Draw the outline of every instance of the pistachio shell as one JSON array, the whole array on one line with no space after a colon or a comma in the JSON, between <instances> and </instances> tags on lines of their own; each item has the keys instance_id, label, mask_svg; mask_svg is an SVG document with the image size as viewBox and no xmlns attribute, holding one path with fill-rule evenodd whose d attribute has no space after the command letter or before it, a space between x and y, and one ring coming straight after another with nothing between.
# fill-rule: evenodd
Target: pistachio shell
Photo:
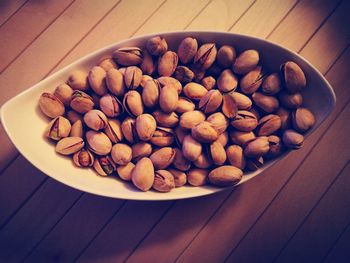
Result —
<instances>
[{"instance_id":1,"label":"pistachio shell","mask_svg":"<svg viewBox=\"0 0 350 263\"><path fill-rule=\"evenodd\" d=\"M279 102L275 97L271 96L267 96L262 94L263 93L255 92L252 96L254 103L261 109L267 113L271 113L277 110L279 106Z\"/></svg>"},{"instance_id":2,"label":"pistachio shell","mask_svg":"<svg viewBox=\"0 0 350 263\"><path fill-rule=\"evenodd\" d=\"M208 90L210 90L214 88L216 84L216 82L215 78L211 76L208 76L201 79L201 85L205 87Z\"/></svg>"},{"instance_id":3,"label":"pistachio shell","mask_svg":"<svg viewBox=\"0 0 350 263\"><path fill-rule=\"evenodd\" d=\"M136 119L136 131L139 139L145 141L149 141L152 137L156 129L157 125L156 121L152 115L148 114L140 114Z\"/></svg>"},{"instance_id":4,"label":"pistachio shell","mask_svg":"<svg viewBox=\"0 0 350 263\"><path fill-rule=\"evenodd\" d=\"M112 146L112 144L109 138L103 132L99 132L91 130L86 132L85 136L87 141L88 149L95 153L99 155L106 155L110 153Z\"/></svg>"},{"instance_id":5,"label":"pistachio shell","mask_svg":"<svg viewBox=\"0 0 350 263\"><path fill-rule=\"evenodd\" d=\"M173 161L172 165L179 170L184 171L188 171L186 170L190 169L191 165L190 161L185 158L182 152L179 148L174 148L175 152L175 157Z\"/></svg>"},{"instance_id":6,"label":"pistachio shell","mask_svg":"<svg viewBox=\"0 0 350 263\"><path fill-rule=\"evenodd\" d=\"M244 154L249 158L258 158L261 156L265 155L269 150L269 146L268 137L264 136L261 136L252 141L248 143L244 150Z\"/></svg>"},{"instance_id":7,"label":"pistachio shell","mask_svg":"<svg viewBox=\"0 0 350 263\"><path fill-rule=\"evenodd\" d=\"M90 71L88 75L88 78L90 86L95 93L101 96L107 93L107 88L105 80L106 76L106 71L102 68L98 66L94 66Z\"/></svg>"},{"instance_id":8,"label":"pistachio shell","mask_svg":"<svg viewBox=\"0 0 350 263\"><path fill-rule=\"evenodd\" d=\"M151 154L150 158L153 164L155 169L164 169L168 167L173 161L176 153L174 149L170 147L164 147L155 151Z\"/></svg>"},{"instance_id":9,"label":"pistachio shell","mask_svg":"<svg viewBox=\"0 0 350 263\"><path fill-rule=\"evenodd\" d=\"M73 161L76 166L81 167L89 167L93 166L94 161L94 157L92 153L88 150L84 148L83 148L75 153L74 153L73 157Z\"/></svg>"},{"instance_id":10,"label":"pistachio shell","mask_svg":"<svg viewBox=\"0 0 350 263\"><path fill-rule=\"evenodd\" d=\"M306 108L299 108L293 112L292 115L293 128L302 133L307 131L311 128L312 128L315 123L315 117L313 113L309 110Z\"/></svg>"},{"instance_id":11,"label":"pistachio shell","mask_svg":"<svg viewBox=\"0 0 350 263\"><path fill-rule=\"evenodd\" d=\"M174 138L175 138L173 130L169 128L161 127L157 127L157 128L153 134L152 138L151 138L150 142L155 145L161 147L169 146L170 145L174 142Z\"/></svg>"},{"instance_id":12,"label":"pistachio shell","mask_svg":"<svg viewBox=\"0 0 350 263\"><path fill-rule=\"evenodd\" d=\"M194 82L189 82L191 83L186 84L184 88L183 87L183 91L186 97L192 100L200 100L208 91L206 88L199 84Z\"/></svg>"},{"instance_id":13,"label":"pistachio shell","mask_svg":"<svg viewBox=\"0 0 350 263\"><path fill-rule=\"evenodd\" d=\"M270 136L268 136L269 145L269 149L268 153L264 156L267 158L274 158L282 154L283 150L283 146L281 140L278 136L272 135Z\"/></svg>"},{"instance_id":14,"label":"pistachio shell","mask_svg":"<svg viewBox=\"0 0 350 263\"><path fill-rule=\"evenodd\" d=\"M209 91L200 99L199 105L199 109L201 110L205 113L212 113L214 112L219 108L221 104L223 99L221 94L220 91L216 90L217 89L213 89Z\"/></svg>"},{"instance_id":15,"label":"pistachio shell","mask_svg":"<svg viewBox=\"0 0 350 263\"><path fill-rule=\"evenodd\" d=\"M65 106L69 106L72 97L73 91L73 89L68 85L64 83L63 83L56 87L53 95L57 97Z\"/></svg>"},{"instance_id":16,"label":"pistachio shell","mask_svg":"<svg viewBox=\"0 0 350 263\"><path fill-rule=\"evenodd\" d=\"M213 164L212 160L209 159L207 154L204 152L203 151L195 161L193 161L193 163L197 168L201 168L206 169L213 165Z\"/></svg>"},{"instance_id":17,"label":"pistachio shell","mask_svg":"<svg viewBox=\"0 0 350 263\"><path fill-rule=\"evenodd\" d=\"M217 142L221 143L224 147L226 146L229 140L229 137L227 132L225 132L221 133L218 137Z\"/></svg>"},{"instance_id":18,"label":"pistachio shell","mask_svg":"<svg viewBox=\"0 0 350 263\"><path fill-rule=\"evenodd\" d=\"M236 116L231 123L232 126L237 129L241 131L251 131L255 129L257 127L258 123L256 116L252 113L248 111L243 110L239 110L241 111L238 111Z\"/></svg>"},{"instance_id":19,"label":"pistachio shell","mask_svg":"<svg viewBox=\"0 0 350 263\"><path fill-rule=\"evenodd\" d=\"M133 143L138 141L139 140L136 129L136 120L132 118L128 117L126 118L125 118L121 125L122 132L125 138L129 143Z\"/></svg>"},{"instance_id":20,"label":"pistachio shell","mask_svg":"<svg viewBox=\"0 0 350 263\"><path fill-rule=\"evenodd\" d=\"M106 116L102 111L98 110L89 110L84 116L84 123L90 128L96 131L103 129L107 126L107 123L108 121Z\"/></svg>"},{"instance_id":21,"label":"pistachio shell","mask_svg":"<svg viewBox=\"0 0 350 263\"><path fill-rule=\"evenodd\" d=\"M296 93L292 94L285 91L283 91L279 93L279 99L282 105L290 109L295 109L301 106L303 101L302 95L300 93Z\"/></svg>"},{"instance_id":22,"label":"pistachio shell","mask_svg":"<svg viewBox=\"0 0 350 263\"><path fill-rule=\"evenodd\" d=\"M214 43L205 43L207 44L203 44L198 50L194 58L194 63L195 67L201 70L205 70L209 68L214 62L216 58L217 52L217 51L216 47Z\"/></svg>"},{"instance_id":23,"label":"pistachio shell","mask_svg":"<svg viewBox=\"0 0 350 263\"><path fill-rule=\"evenodd\" d=\"M180 171L176 169L168 169L169 172L173 175L174 179L175 187L180 187L186 184L187 180L187 174L182 171Z\"/></svg>"},{"instance_id":24,"label":"pistachio shell","mask_svg":"<svg viewBox=\"0 0 350 263\"><path fill-rule=\"evenodd\" d=\"M102 176L107 176L113 174L116 169L116 166L112 159L108 156L99 156L95 158L93 166L97 173Z\"/></svg>"},{"instance_id":25,"label":"pistachio shell","mask_svg":"<svg viewBox=\"0 0 350 263\"><path fill-rule=\"evenodd\" d=\"M109 119L107 122L107 124L104 130L105 133L111 141L113 143L117 143L123 140L123 135L120 121L116 119Z\"/></svg>"},{"instance_id":26,"label":"pistachio shell","mask_svg":"<svg viewBox=\"0 0 350 263\"><path fill-rule=\"evenodd\" d=\"M82 138L78 137L66 137L57 142L55 149L57 153L59 153L63 155L69 155L74 153L78 151L84 147L84 142Z\"/></svg>"},{"instance_id":27,"label":"pistachio shell","mask_svg":"<svg viewBox=\"0 0 350 263\"><path fill-rule=\"evenodd\" d=\"M100 108L103 112L107 116L111 118L116 117L122 114L124 110L122 105L120 101L114 96L110 94L106 94L100 98L99 103Z\"/></svg>"},{"instance_id":28,"label":"pistachio shell","mask_svg":"<svg viewBox=\"0 0 350 263\"><path fill-rule=\"evenodd\" d=\"M154 56L160 56L164 54L167 50L168 49L168 45L166 41L163 37L159 36L156 36L149 39L148 40L146 44L147 49L150 54Z\"/></svg>"},{"instance_id":29,"label":"pistachio shell","mask_svg":"<svg viewBox=\"0 0 350 263\"><path fill-rule=\"evenodd\" d=\"M227 118L231 119L236 117L237 113L238 110L237 105L233 97L228 94L225 94L223 97L222 110L223 113Z\"/></svg>"},{"instance_id":30,"label":"pistachio shell","mask_svg":"<svg viewBox=\"0 0 350 263\"><path fill-rule=\"evenodd\" d=\"M292 61L289 61L281 65L281 69L284 85L289 92L293 93L300 92L306 85L306 80L305 75L303 71L300 67L299 65Z\"/></svg>"},{"instance_id":31,"label":"pistachio shell","mask_svg":"<svg viewBox=\"0 0 350 263\"><path fill-rule=\"evenodd\" d=\"M92 110L95 104L93 101L92 97L91 97L87 94L79 90L77 90L73 92L72 99L70 103L71 108L78 112L79 113L83 114L89 111L90 110Z\"/></svg>"},{"instance_id":32,"label":"pistachio shell","mask_svg":"<svg viewBox=\"0 0 350 263\"><path fill-rule=\"evenodd\" d=\"M276 112L276 114L280 117L281 121L281 129L284 130L289 129L291 125L291 115L290 111L282 107L280 107Z\"/></svg>"},{"instance_id":33,"label":"pistachio shell","mask_svg":"<svg viewBox=\"0 0 350 263\"><path fill-rule=\"evenodd\" d=\"M189 111L194 111L195 107L195 104L189 99L185 97L179 97L176 109L174 110L178 113L183 113Z\"/></svg>"},{"instance_id":34,"label":"pistachio shell","mask_svg":"<svg viewBox=\"0 0 350 263\"><path fill-rule=\"evenodd\" d=\"M151 56L147 50L143 50L143 60L140 66L141 69L144 74L151 75L155 72L156 68L156 66L152 56ZM142 83L142 80L141 81Z\"/></svg>"},{"instance_id":35,"label":"pistachio shell","mask_svg":"<svg viewBox=\"0 0 350 263\"><path fill-rule=\"evenodd\" d=\"M110 92L115 95L118 96L122 96L126 92L126 88L124 82L123 75L118 69L114 68L111 69L106 72L106 79L105 77L107 87L109 91Z\"/></svg>"},{"instance_id":36,"label":"pistachio shell","mask_svg":"<svg viewBox=\"0 0 350 263\"><path fill-rule=\"evenodd\" d=\"M230 69L225 69L227 70L222 71L217 81L217 85L219 90L225 93L226 93L237 90L236 89L238 84L238 80L237 78Z\"/></svg>"},{"instance_id":37,"label":"pistachio shell","mask_svg":"<svg viewBox=\"0 0 350 263\"><path fill-rule=\"evenodd\" d=\"M233 92L228 94L233 97L236 103L238 109L241 110L249 110L252 106L252 102L250 98L243 94L238 92Z\"/></svg>"},{"instance_id":38,"label":"pistachio shell","mask_svg":"<svg viewBox=\"0 0 350 263\"><path fill-rule=\"evenodd\" d=\"M71 125L69 121L65 118L61 116L58 116L50 122L46 129L45 134L45 136L56 141L69 136L71 129Z\"/></svg>"},{"instance_id":39,"label":"pistachio shell","mask_svg":"<svg viewBox=\"0 0 350 263\"><path fill-rule=\"evenodd\" d=\"M182 151L185 158L191 161L195 161L200 155L202 152L202 145L197 141L190 135L186 135L183 140L182 147Z\"/></svg>"},{"instance_id":40,"label":"pistachio shell","mask_svg":"<svg viewBox=\"0 0 350 263\"><path fill-rule=\"evenodd\" d=\"M210 123L206 121L202 121L191 129L191 133L193 138L200 142L205 143L210 143L216 140L217 139L219 134L218 133L215 129Z\"/></svg>"},{"instance_id":41,"label":"pistachio shell","mask_svg":"<svg viewBox=\"0 0 350 263\"><path fill-rule=\"evenodd\" d=\"M239 168L232 166L225 165L217 168L211 171L208 176L209 181L213 184L219 186L229 186L237 184L241 179L243 175L243 172Z\"/></svg>"},{"instance_id":42,"label":"pistachio shell","mask_svg":"<svg viewBox=\"0 0 350 263\"><path fill-rule=\"evenodd\" d=\"M224 45L218 50L217 57L217 61L219 65L223 68L226 68L231 67L231 66L236 58L236 51L234 48L234 47L228 45Z\"/></svg>"},{"instance_id":43,"label":"pistachio shell","mask_svg":"<svg viewBox=\"0 0 350 263\"><path fill-rule=\"evenodd\" d=\"M117 69L118 66L116 64L111 57L107 57L109 58L104 58L99 62L98 66L99 66L105 70L107 72L111 69Z\"/></svg>"},{"instance_id":44,"label":"pistachio shell","mask_svg":"<svg viewBox=\"0 0 350 263\"><path fill-rule=\"evenodd\" d=\"M259 61L259 55L258 51L254 50L245 50L237 57L232 67L234 72L238 74L245 74L254 69L257 65Z\"/></svg>"},{"instance_id":45,"label":"pistachio shell","mask_svg":"<svg viewBox=\"0 0 350 263\"><path fill-rule=\"evenodd\" d=\"M113 58L119 65L128 66L132 66L140 64L142 62L143 56L141 49L137 47L122 47L124 48L120 48L112 53Z\"/></svg>"},{"instance_id":46,"label":"pistachio shell","mask_svg":"<svg viewBox=\"0 0 350 263\"><path fill-rule=\"evenodd\" d=\"M258 89L262 83L263 79L262 71L262 67L261 66L257 66L257 67L250 71L242 77L239 83L241 89L243 93L247 94L251 94L255 92Z\"/></svg>"},{"instance_id":47,"label":"pistachio shell","mask_svg":"<svg viewBox=\"0 0 350 263\"><path fill-rule=\"evenodd\" d=\"M67 80L67 84L74 90L76 90L87 91L89 88L88 77L86 73L80 70L76 70L76 71L71 72Z\"/></svg>"},{"instance_id":48,"label":"pistachio shell","mask_svg":"<svg viewBox=\"0 0 350 263\"><path fill-rule=\"evenodd\" d=\"M132 117L136 117L142 114L143 114L144 109L141 96L138 92L134 90L130 90L124 95L123 104L124 108L128 114Z\"/></svg>"},{"instance_id":49,"label":"pistachio shell","mask_svg":"<svg viewBox=\"0 0 350 263\"><path fill-rule=\"evenodd\" d=\"M178 66L175 71L175 78L181 82L182 83L186 84L190 82L194 79L194 72L187 67L183 66Z\"/></svg>"},{"instance_id":50,"label":"pistachio shell","mask_svg":"<svg viewBox=\"0 0 350 263\"><path fill-rule=\"evenodd\" d=\"M181 126L177 126L175 130L175 139L178 146L181 147L183 142L184 137L189 134L190 134L190 130L182 128Z\"/></svg>"},{"instance_id":51,"label":"pistachio shell","mask_svg":"<svg viewBox=\"0 0 350 263\"><path fill-rule=\"evenodd\" d=\"M121 143L117 143L115 144L114 144L111 150L111 156L114 162L119 165L125 165L131 161L132 157L132 151L131 147L126 144Z\"/></svg>"},{"instance_id":52,"label":"pistachio shell","mask_svg":"<svg viewBox=\"0 0 350 263\"><path fill-rule=\"evenodd\" d=\"M134 143L131 147L132 151L132 160L136 162L140 159L144 157L147 157L151 155L152 151L152 145L146 142L140 142L135 144Z\"/></svg>"},{"instance_id":53,"label":"pistachio shell","mask_svg":"<svg viewBox=\"0 0 350 263\"><path fill-rule=\"evenodd\" d=\"M134 185L138 188L143 191L147 191L152 187L154 180L155 175L154 172L154 167L152 162L149 158L145 157L138 161L132 171L131 176L132 181Z\"/></svg>"},{"instance_id":54,"label":"pistachio shell","mask_svg":"<svg viewBox=\"0 0 350 263\"><path fill-rule=\"evenodd\" d=\"M45 92L41 94L39 101L39 106L42 112L47 116L51 118L55 118L64 114L65 110L64 104L55 96L49 93Z\"/></svg>"},{"instance_id":55,"label":"pistachio shell","mask_svg":"<svg viewBox=\"0 0 350 263\"><path fill-rule=\"evenodd\" d=\"M124 82L127 89L132 90L136 89L139 86L141 82L142 77L142 73L141 69L135 66L130 66L126 68L124 75Z\"/></svg>"},{"instance_id":56,"label":"pistachio shell","mask_svg":"<svg viewBox=\"0 0 350 263\"><path fill-rule=\"evenodd\" d=\"M126 181L131 181L132 172L135 166L136 165L131 162L130 162L125 165L116 167L116 170L120 178Z\"/></svg>"},{"instance_id":57,"label":"pistachio shell","mask_svg":"<svg viewBox=\"0 0 350 263\"><path fill-rule=\"evenodd\" d=\"M256 138L255 134L251 131L252 132L247 132L239 131L235 130L230 133L230 137L233 143L238 145L240 146L244 146L248 143Z\"/></svg>"},{"instance_id":58,"label":"pistachio shell","mask_svg":"<svg viewBox=\"0 0 350 263\"><path fill-rule=\"evenodd\" d=\"M213 127L217 130L219 134L222 134L227 128L229 124L229 122L228 120L223 113L219 112L215 113L214 113L209 116L208 115L207 121L212 124Z\"/></svg>"},{"instance_id":59,"label":"pistachio shell","mask_svg":"<svg viewBox=\"0 0 350 263\"><path fill-rule=\"evenodd\" d=\"M152 79L146 82L144 87L142 91L142 100L145 106L149 108L151 108L155 107L158 103L159 99L160 87L158 81L156 81Z\"/></svg>"},{"instance_id":60,"label":"pistachio shell","mask_svg":"<svg viewBox=\"0 0 350 263\"><path fill-rule=\"evenodd\" d=\"M205 114L200 111L189 111L184 113L183 113L180 118L180 122L179 125L183 128L187 129L191 129L195 126L201 122L205 120Z\"/></svg>"},{"instance_id":61,"label":"pistachio shell","mask_svg":"<svg viewBox=\"0 0 350 263\"><path fill-rule=\"evenodd\" d=\"M83 116L75 111L73 110L69 110L71 111L68 111L66 115L67 115L67 119L72 123L74 124L75 122L79 120L82 121L83 121Z\"/></svg>"},{"instance_id":62,"label":"pistachio shell","mask_svg":"<svg viewBox=\"0 0 350 263\"><path fill-rule=\"evenodd\" d=\"M222 144L216 141L215 141L208 146L208 154L209 158L213 161L214 164L219 165L223 165L225 162L227 157L226 154L225 150Z\"/></svg>"},{"instance_id":63,"label":"pistachio shell","mask_svg":"<svg viewBox=\"0 0 350 263\"><path fill-rule=\"evenodd\" d=\"M272 134L278 130L281 126L281 119L278 115L272 114L270 114L263 117L263 118L259 120L258 131L258 135L261 136L267 136Z\"/></svg>"},{"instance_id":64,"label":"pistachio shell","mask_svg":"<svg viewBox=\"0 0 350 263\"><path fill-rule=\"evenodd\" d=\"M230 145L226 150L227 159L231 165L236 167L242 170L245 168L245 157L243 152L243 148L238 145Z\"/></svg>"},{"instance_id":65,"label":"pistachio shell","mask_svg":"<svg viewBox=\"0 0 350 263\"><path fill-rule=\"evenodd\" d=\"M183 39L179 46L178 47L178 53L177 51L180 61L184 64L186 64L192 61L197 52L198 48L198 45L197 40L191 37L186 37L188 38Z\"/></svg>"},{"instance_id":66,"label":"pistachio shell","mask_svg":"<svg viewBox=\"0 0 350 263\"><path fill-rule=\"evenodd\" d=\"M178 94L180 94L182 90L182 86L180 82L176 79L172 77L170 77L162 76L157 79L158 82L160 87L163 88L164 86L168 86L171 85L175 87L178 92Z\"/></svg>"},{"instance_id":67,"label":"pistachio shell","mask_svg":"<svg viewBox=\"0 0 350 263\"><path fill-rule=\"evenodd\" d=\"M282 139L284 144L285 145L289 148L294 149L298 149L302 147L304 140L304 139L303 135L300 134L295 131L290 129L291 130L286 130L284 131Z\"/></svg>"},{"instance_id":68,"label":"pistachio shell","mask_svg":"<svg viewBox=\"0 0 350 263\"><path fill-rule=\"evenodd\" d=\"M159 58L158 63L158 72L160 76L170 76L174 73L178 63L178 57L176 53L171 51L167 51Z\"/></svg>"},{"instance_id":69,"label":"pistachio shell","mask_svg":"<svg viewBox=\"0 0 350 263\"><path fill-rule=\"evenodd\" d=\"M187 174L187 180L190 185L195 186L202 186L206 184L208 174L208 170L206 169L194 168L190 170L189 170Z\"/></svg>"},{"instance_id":70,"label":"pistachio shell","mask_svg":"<svg viewBox=\"0 0 350 263\"><path fill-rule=\"evenodd\" d=\"M83 138L84 132L83 128L83 124L81 120L77 120L76 123L75 121L71 127L70 136L73 137L79 137Z\"/></svg>"},{"instance_id":71,"label":"pistachio shell","mask_svg":"<svg viewBox=\"0 0 350 263\"><path fill-rule=\"evenodd\" d=\"M168 171L166 170L158 170L155 172L155 176L152 188L160 192L168 192L175 188L175 183L173 175Z\"/></svg>"},{"instance_id":72,"label":"pistachio shell","mask_svg":"<svg viewBox=\"0 0 350 263\"><path fill-rule=\"evenodd\" d=\"M166 113L170 113L174 111L177 107L178 101L178 95L177 91L173 86L169 85L164 87L160 90L159 103L161 110Z\"/></svg>"},{"instance_id":73,"label":"pistachio shell","mask_svg":"<svg viewBox=\"0 0 350 263\"><path fill-rule=\"evenodd\" d=\"M265 78L262 84L262 90L265 94L269 95L273 95L278 93L281 89L281 81L280 77L278 73L272 73Z\"/></svg>"},{"instance_id":74,"label":"pistachio shell","mask_svg":"<svg viewBox=\"0 0 350 263\"><path fill-rule=\"evenodd\" d=\"M152 114L155 119L160 126L167 127L169 128L174 127L179 123L179 119L178 115L174 112L170 113L165 113L161 111L157 110L152 113Z\"/></svg>"}]
</instances>

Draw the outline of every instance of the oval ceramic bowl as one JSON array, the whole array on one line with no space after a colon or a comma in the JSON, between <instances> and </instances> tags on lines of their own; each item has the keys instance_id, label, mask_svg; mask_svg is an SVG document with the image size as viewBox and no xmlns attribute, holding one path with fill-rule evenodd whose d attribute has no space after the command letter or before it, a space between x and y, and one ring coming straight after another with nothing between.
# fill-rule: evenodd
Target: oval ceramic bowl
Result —
<instances>
[{"instance_id":1,"label":"oval ceramic bowl","mask_svg":"<svg viewBox=\"0 0 350 263\"><path fill-rule=\"evenodd\" d=\"M55 153L54 145L42 136L49 121L40 111L38 107L38 100L41 93L45 91L53 91L58 84L66 81L67 77L72 70L81 69L88 71L92 66L96 65L101 58L109 55L117 48L128 46L135 46L144 47L147 39L155 35L147 35L125 40L96 51L84 57L47 78L8 101L2 106L1 113L2 123L8 135L21 154L40 170L56 180L80 190L99 195L116 198L136 200L170 200L197 197L218 192L224 189L210 186L198 187L188 186L177 188L168 193L159 193L154 191L142 192L136 189L130 184L113 177L104 178L99 176L91 169L79 169L74 166L71 159ZM159 34L167 39L170 50L175 50L182 39L188 36L195 37L200 43L209 42L214 42L219 46L226 44L233 45L239 52L246 49L257 49L260 53L263 67L269 72L275 72L279 70L280 64L288 60L292 60L299 64L306 74L308 85L303 91L304 105L312 110L316 117L316 124L307 135L313 132L325 119L334 107L335 101L335 95L330 85L317 69L296 53L268 41L248 36L236 34L219 32L171 32ZM269 162L257 171L245 174L239 185L253 178L285 156L287 152L280 157Z\"/></svg>"}]
</instances>

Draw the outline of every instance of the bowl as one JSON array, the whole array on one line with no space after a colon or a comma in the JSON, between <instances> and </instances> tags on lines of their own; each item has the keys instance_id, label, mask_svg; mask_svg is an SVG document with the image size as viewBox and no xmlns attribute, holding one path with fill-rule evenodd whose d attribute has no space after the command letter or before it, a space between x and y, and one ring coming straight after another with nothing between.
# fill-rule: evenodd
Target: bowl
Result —
<instances>
[{"instance_id":1,"label":"bowl","mask_svg":"<svg viewBox=\"0 0 350 263\"><path fill-rule=\"evenodd\" d=\"M130 183L126 183L114 177L100 177L91 169L77 169L70 158L59 155L55 152L54 145L42 136L49 121L40 111L38 107L38 100L42 92L46 91L53 92L57 85L66 81L67 77L72 70L81 69L86 71L98 63L101 58L109 55L116 49L127 46L145 46L146 41L151 37L157 35L162 35L167 41L171 50L175 50L182 39L188 36L195 37L200 43L209 42L215 42L219 46L225 44L233 45L239 52L246 49L255 49L259 51L263 67L269 72L277 72L281 63L291 60L299 64L304 71L308 82L307 86L302 92L304 100L303 105L308 108L315 114L316 122L314 126L306 135L307 138L323 122L335 106L335 94L330 85L320 72L306 60L294 52L269 41L245 35L221 32L179 31L181 32L170 32L146 35L125 40L111 45L89 54L45 79L6 102L1 109L1 121L9 137L20 153L37 168L52 178L71 187L97 195L115 198L135 200L171 200L198 197L215 193L227 189L210 186L196 187L186 186L174 189L168 193L161 193L154 191L142 192L133 187ZM279 161L289 153L288 151L278 158L267 163L257 171L246 173L240 182L235 187L246 182L259 174L272 165Z\"/></svg>"}]
</instances>

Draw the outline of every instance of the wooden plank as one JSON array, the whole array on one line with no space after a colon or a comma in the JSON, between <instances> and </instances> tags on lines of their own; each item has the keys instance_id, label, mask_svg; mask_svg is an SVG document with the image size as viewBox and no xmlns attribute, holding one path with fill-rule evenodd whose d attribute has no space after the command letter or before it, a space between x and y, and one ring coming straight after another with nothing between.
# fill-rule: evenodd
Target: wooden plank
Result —
<instances>
[{"instance_id":1,"label":"wooden plank","mask_svg":"<svg viewBox=\"0 0 350 263\"><path fill-rule=\"evenodd\" d=\"M347 263L350 256L350 252L349 248L350 242L350 221L342 234L339 238L334 245L334 246L326 257L322 262L333 263L335 262L340 263Z\"/></svg>"},{"instance_id":2,"label":"wooden plank","mask_svg":"<svg viewBox=\"0 0 350 263\"><path fill-rule=\"evenodd\" d=\"M17 12L24 6L27 1L28 0L3 0L5 1L0 1L0 27L4 24Z\"/></svg>"},{"instance_id":3,"label":"wooden plank","mask_svg":"<svg viewBox=\"0 0 350 263\"><path fill-rule=\"evenodd\" d=\"M313 211L308 215L306 220L286 245L285 249L278 255L276 262L320 262L327 254L327 252L334 242L343 231L345 227L350 221L350 200L349 196L350 188L350 162L348 161L347 165L343 168L324 195Z\"/></svg>"},{"instance_id":4,"label":"wooden plank","mask_svg":"<svg viewBox=\"0 0 350 263\"><path fill-rule=\"evenodd\" d=\"M73 0L64 0L62 1L42 1L38 3L34 2L29 2L20 9L5 25L0 28L0 35L2 36L2 40L0 43L0 72L4 72L2 71L33 41L54 21L69 7Z\"/></svg>"}]
</instances>

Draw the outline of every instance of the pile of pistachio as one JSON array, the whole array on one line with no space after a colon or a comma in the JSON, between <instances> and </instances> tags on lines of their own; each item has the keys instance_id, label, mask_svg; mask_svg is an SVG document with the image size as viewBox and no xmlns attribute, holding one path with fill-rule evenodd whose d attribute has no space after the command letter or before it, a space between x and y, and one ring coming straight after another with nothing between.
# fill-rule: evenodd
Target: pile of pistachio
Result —
<instances>
[{"instance_id":1,"label":"pile of pistachio","mask_svg":"<svg viewBox=\"0 0 350 263\"><path fill-rule=\"evenodd\" d=\"M52 94L46 92L41 95L39 105L43 113L52 119L46 130L45 135L52 140L57 141L56 152L65 155L72 155L75 166L82 167L93 167L100 176L115 176L132 183L143 192L152 188L161 192L168 192L187 183L193 186L201 186L209 183L219 186L233 185L241 180L244 170L256 170L268 160L280 155L287 149L299 149L303 144L304 138L302 134L309 130L315 123L315 117L311 111L302 106L303 100L301 92L307 84L304 72L295 62L288 61L281 65L279 72L265 72L257 50L242 50L239 54L233 46L228 45L218 46L214 43L200 43L192 37L187 37L179 44L177 52L168 50L168 44L164 38L157 36L148 40L145 47L124 47L114 51L111 57L104 58L88 72L80 71L72 71L66 82L59 85Z\"/></svg>"}]
</instances>

